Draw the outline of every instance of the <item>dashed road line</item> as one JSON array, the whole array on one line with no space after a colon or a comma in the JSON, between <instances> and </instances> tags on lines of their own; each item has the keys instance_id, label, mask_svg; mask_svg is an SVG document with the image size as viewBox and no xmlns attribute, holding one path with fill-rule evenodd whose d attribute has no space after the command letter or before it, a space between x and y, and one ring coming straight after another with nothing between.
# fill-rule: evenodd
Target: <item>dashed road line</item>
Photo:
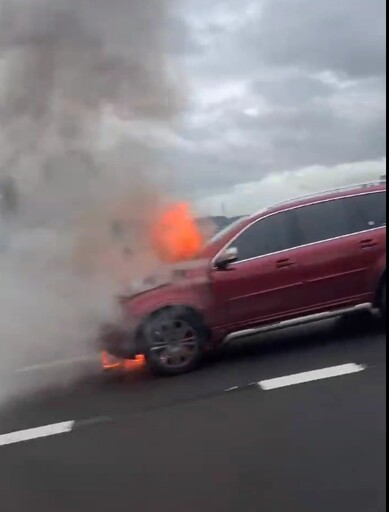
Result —
<instances>
[{"instance_id":1,"label":"dashed road line","mask_svg":"<svg viewBox=\"0 0 389 512\"><path fill-rule=\"evenodd\" d=\"M67 433L69 433L73 430L75 423L74 421L70 421L44 426L26 430L19 431L7 434L0 435L0 446L10 445L34 440L44 438L55 436Z\"/></svg>"},{"instance_id":2,"label":"dashed road line","mask_svg":"<svg viewBox=\"0 0 389 512\"><path fill-rule=\"evenodd\" d=\"M266 391L307 383L332 378L358 373L366 369L366 366L353 363L332 367L296 374L282 377L268 380L265 380L258 383L259 387L263 390Z\"/></svg>"},{"instance_id":3,"label":"dashed road line","mask_svg":"<svg viewBox=\"0 0 389 512\"><path fill-rule=\"evenodd\" d=\"M230 392L239 390L241 388L238 386L233 386L233 387L226 389L225 392L228 393Z\"/></svg>"},{"instance_id":4,"label":"dashed road line","mask_svg":"<svg viewBox=\"0 0 389 512\"><path fill-rule=\"evenodd\" d=\"M239 391L246 389L253 388L259 389L263 391L268 391L311 382L354 374L359 373L367 369L367 365L360 365L353 363L352 363L320 369L296 374L252 383L242 386L234 386L225 390L224 393ZM80 428L118 421L113 418L101 416L83 420L74 420L5 434L0 434L0 447L59 435L69 433ZM185 403L204 399L217 395L215 393L180 403ZM159 409L159 406L143 412L144 413ZM169 405L172 406L180 405L177 402ZM161 408L167 408L170 406L165 406ZM133 415L135 418L139 413Z\"/></svg>"}]
</instances>

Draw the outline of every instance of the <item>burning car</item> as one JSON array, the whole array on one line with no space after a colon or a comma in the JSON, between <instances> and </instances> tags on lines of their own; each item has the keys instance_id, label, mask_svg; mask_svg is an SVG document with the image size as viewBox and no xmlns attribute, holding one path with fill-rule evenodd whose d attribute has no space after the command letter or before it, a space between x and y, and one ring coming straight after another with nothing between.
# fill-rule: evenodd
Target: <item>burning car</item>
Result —
<instances>
[{"instance_id":1,"label":"burning car","mask_svg":"<svg viewBox=\"0 0 389 512\"><path fill-rule=\"evenodd\" d=\"M286 202L264 210L249 218L239 220L219 233L208 243L203 245L193 259L174 263L174 259L191 253L173 245L180 239L179 229L184 229L186 238L194 225L184 216L178 219L174 235L168 231L166 239L160 231L159 239L172 262L163 279L149 279L120 297L123 316L123 325L106 328L102 334L100 348L105 352L106 368L143 354L152 371L158 374L175 375L190 371L199 365L205 353L225 340L335 317L357 311L377 309L386 317L386 185L374 183L328 192Z\"/></svg>"}]
</instances>

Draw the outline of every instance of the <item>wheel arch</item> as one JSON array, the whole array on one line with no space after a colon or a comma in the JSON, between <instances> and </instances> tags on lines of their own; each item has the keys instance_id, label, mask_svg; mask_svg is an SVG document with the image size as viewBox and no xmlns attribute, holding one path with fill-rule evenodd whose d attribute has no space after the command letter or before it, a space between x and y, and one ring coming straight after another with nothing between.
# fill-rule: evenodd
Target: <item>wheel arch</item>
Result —
<instances>
[{"instance_id":1,"label":"wheel arch","mask_svg":"<svg viewBox=\"0 0 389 512\"><path fill-rule=\"evenodd\" d=\"M375 299L374 306L379 307L380 307L381 303L381 294L384 284L385 286L387 274L386 273L386 267L381 273L381 275L378 282Z\"/></svg>"}]
</instances>

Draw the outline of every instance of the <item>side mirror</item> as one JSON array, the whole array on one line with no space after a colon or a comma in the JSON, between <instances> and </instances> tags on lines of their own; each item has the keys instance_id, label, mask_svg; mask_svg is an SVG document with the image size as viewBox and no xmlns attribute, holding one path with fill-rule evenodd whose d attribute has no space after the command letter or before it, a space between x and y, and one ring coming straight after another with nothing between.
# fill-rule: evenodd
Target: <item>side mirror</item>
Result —
<instances>
[{"instance_id":1,"label":"side mirror","mask_svg":"<svg viewBox=\"0 0 389 512\"><path fill-rule=\"evenodd\" d=\"M230 247L221 253L217 258L215 262L215 267L219 270L226 270L230 264L235 263L238 259L238 249L235 247Z\"/></svg>"}]
</instances>

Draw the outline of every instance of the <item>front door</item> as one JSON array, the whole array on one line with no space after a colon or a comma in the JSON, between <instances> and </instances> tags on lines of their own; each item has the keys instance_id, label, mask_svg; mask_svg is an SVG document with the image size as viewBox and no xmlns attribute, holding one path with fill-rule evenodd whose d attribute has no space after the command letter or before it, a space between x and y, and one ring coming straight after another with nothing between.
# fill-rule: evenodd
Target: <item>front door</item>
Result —
<instances>
[{"instance_id":1,"label":"front door","mask_svg":"<svg viewBox=\"0 0 389 512\"><path fill-rule=\"evenodd\" d=\"M214 270L211 284L215 303L224 308L224 326L229 331L241 329L274 320L300 308L304 301L302 275L302 267L298 252L294 247L296 232L292 212L281 212L259 220L244 230L229 246L238 248L239 257L238 261L225 270Z\"/></svg>"}]
</instances>

